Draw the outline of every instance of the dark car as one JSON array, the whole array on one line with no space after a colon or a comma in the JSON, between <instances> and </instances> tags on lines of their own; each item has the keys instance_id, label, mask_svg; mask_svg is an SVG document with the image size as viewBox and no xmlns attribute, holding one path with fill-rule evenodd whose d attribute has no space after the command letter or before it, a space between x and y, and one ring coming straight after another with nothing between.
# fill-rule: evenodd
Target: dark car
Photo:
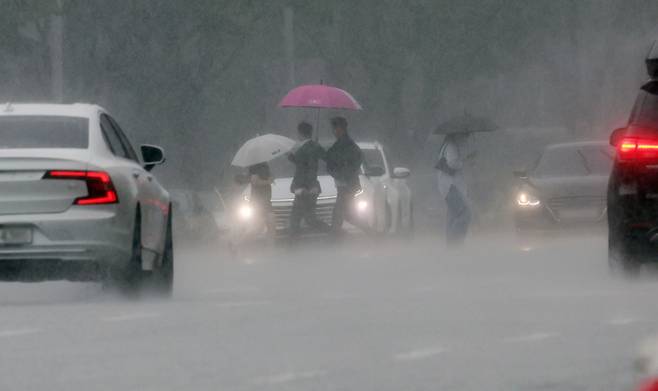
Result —
<instances>
[{"instance_id":1,"label":"dark car","mask_svg":"<svg viewBox=\"0 0 658 391\"><path fill-rule=\"evenodd\" d=\"M611 268L629 274L635 274L643 263L658 261L658 85L656 61L658 56L651 54L647 61L648 72L652 79L643 85L640 90L626 127L614 130L610 138L610 144L616 147L617 153L610 179L608 191L609 263Z\"/></svg>"},{"instance_id":2,"label":"dark car","mask_svg":"<svg viewBox=\"0 0 658 391\"><path fill-rule=\"evenodd\" d=\"M528 172L515 172L521 183L515 196L514 215L517 230L522 233L538 230L544 230L574 226L590 225L605 222L606 206L605 200L608 178L614 158L614 149L609 146L607 142L587 141L551 145L547 146L533 168Z\"/></svg>"}]
</instances>

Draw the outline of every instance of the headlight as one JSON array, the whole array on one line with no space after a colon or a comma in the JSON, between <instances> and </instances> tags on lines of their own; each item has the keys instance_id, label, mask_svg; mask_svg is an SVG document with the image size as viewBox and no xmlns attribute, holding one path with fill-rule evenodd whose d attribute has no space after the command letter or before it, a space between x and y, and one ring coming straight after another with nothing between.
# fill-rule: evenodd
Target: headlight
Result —
<instances>
[{"instance_id":1,"label":"headlight","mask_svg":"<svg viewBox=\"0 0 658 391\"><path fill-rule=\"evenodd\" d=\"M252 218L254 211L252 206L248 204L244 204L238 207L238 217L242 220L248 220Z\"/></svg>"},{"instance_id":2,"label":"headlight","mask_svg":"<svg viewBox=\"0 0 658 391\"><path fill-rule=\"evenodd\" d=\"M536 197L532 195L525 192L522 192L518 194L517 198L517 202L518 206L525 207L536 207L540 205L541 204L540 200Z\"/></svg>"},{"instance_id":3,"label":"headlight","mask_svg":"<svg viewBox=\"0 0 658 391\"><path fill-rule=\"evenodd\" d=\"M359 189L354 196L355 200L355 206L358 213L364 213L369 208L369 204L367 200L363 198L365 198L363 189Z\"/></svg>"}]
</instances>

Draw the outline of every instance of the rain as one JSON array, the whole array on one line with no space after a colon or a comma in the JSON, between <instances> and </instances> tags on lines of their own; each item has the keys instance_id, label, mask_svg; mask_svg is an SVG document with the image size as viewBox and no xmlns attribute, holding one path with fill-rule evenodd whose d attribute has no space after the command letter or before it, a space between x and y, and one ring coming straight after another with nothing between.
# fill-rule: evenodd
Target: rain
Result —
<instances>
[{"instance_id":1,"label":"rain","mask_svg":"<svg viewBox=\"0 0 658 391\"><path fill-rule=\"evenodd\" d=\"M0 319L0 389L25 390L658 390L658 205L658 2L651 0L356 0L194 0L190 1L0 0Z\"/></svg>"}]
</instances>

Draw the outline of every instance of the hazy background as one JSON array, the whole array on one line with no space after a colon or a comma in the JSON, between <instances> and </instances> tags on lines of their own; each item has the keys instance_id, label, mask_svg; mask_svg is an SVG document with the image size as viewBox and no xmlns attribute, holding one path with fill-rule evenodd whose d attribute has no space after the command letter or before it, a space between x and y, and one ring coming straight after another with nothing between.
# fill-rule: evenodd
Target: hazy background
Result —
<instances>
[{"instance_id":1,"label":"hazy background","mask_svg":"<svg viewBox=\"0 0 658 391\"><path fill-rule=\"evenodd\" d=\"M302 118L315 119L311 111L278 109L277 102L294 85L323 82L349 90L363 105L364 112L348 113L355 139L378 139L390 147L394 162L412 168L418 195L431 189L431 156L439 141L427 136L438 123L464 111L492 118L502 129L497 133L476 137L480 152L474 164L473 195L481 221L505 204L511 169L530 161L544 144L560 139L605 138L611 129L624 123L637 88L645 76L642 60L657 32L658 4L655 0L562 0L540 1L502 0L420 0L298 1L200 0L192 1L0 0L0 101L34 101L97 102L111 111L136 142L160 143L168 151L169 163L159 173L167 186L200 189L224 184L223 172L240 142L258 133L275 132L291 135L294 124ZM326 123L327 113L323 113L324 135L328 135Z\"/></svg>"}]
</instances>

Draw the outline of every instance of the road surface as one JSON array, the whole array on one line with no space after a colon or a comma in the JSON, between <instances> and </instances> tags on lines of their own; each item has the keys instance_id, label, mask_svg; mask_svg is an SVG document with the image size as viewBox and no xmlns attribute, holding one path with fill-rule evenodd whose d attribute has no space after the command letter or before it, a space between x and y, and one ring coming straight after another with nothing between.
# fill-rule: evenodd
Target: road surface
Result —
<instances>
[{"instance_id":1,"label":"road surface","mask_svg":"<svg viewBox=\"0 0 658 391\"><path fill-rule=\"evenodd\" d=\"M605 266L605 239L595 236L552 239L535 246L521 247L509 235L473 237L463 251L448 251L436 240L348 243L341 245L300 248L254 249L233 260L215 245L178 245L175 296L170 300L128 301L91 283L0 284L0 389L5 390L546 390L626 390L639 379L631 365L641 340L658 332L658 277L648 276L634 283L610 277Z\"/></svg>"}]
</instances>

